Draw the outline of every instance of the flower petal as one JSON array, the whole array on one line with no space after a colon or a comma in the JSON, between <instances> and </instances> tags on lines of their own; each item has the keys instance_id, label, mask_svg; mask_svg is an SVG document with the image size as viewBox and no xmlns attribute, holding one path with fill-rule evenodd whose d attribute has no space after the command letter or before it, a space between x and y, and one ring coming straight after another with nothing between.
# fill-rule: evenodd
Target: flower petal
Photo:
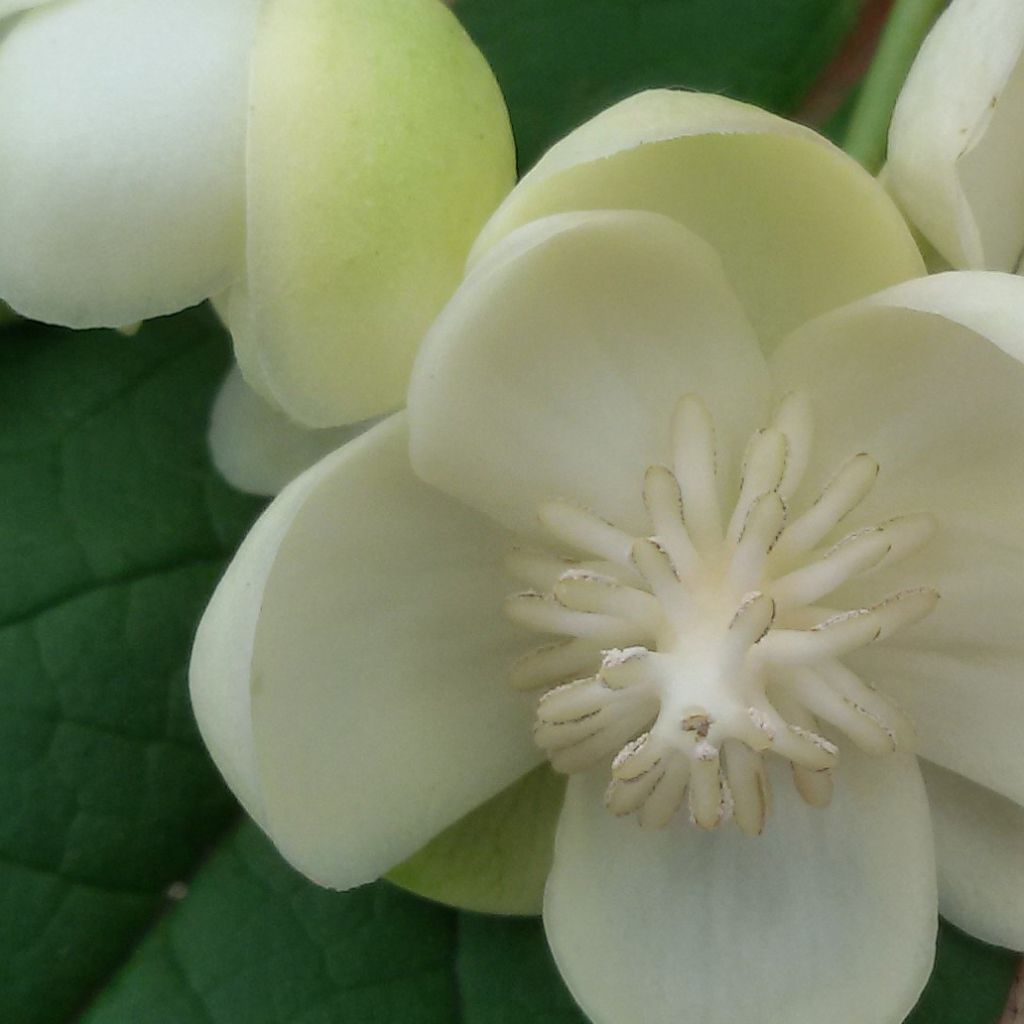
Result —
<instances>
[{"instance_id":1,"label":"flower petal","mask_svg":"<svg viewBox=\"0 0 1024 1024\"><path fill-rule=\"evenodd\" d=\"M361 420L402 406L414 351L425 329L458 283L470 245L480 226L514 182L514 152L504 100L486 63L449 10L435 0L273 0L267 6L253 55L248 155L249 206L247 252L252 329L235 342L253 347L276 402L298 421L314 428ZM254 356L238 355L245 371Z\"/></svg>"},{"instance_id":2,"label":"flower petal","mask_svg":"<svg viewBox=\"0 0 1024 1024\"><path fill-rule=\"evenodd\" d=\"M240 271L244 241L244 145L248 57L260 0L174 0L92 0L49 5L17 21L0 46L0 235L0 296L23 315L77 327L122 325L189 306L225 288Z\"/></svg>"},{"instance_id":3,"label":"flower petal","mask_svg":"<svg viewBox=\"0 0 1024 1024\"><path fill-rule=\"evenodd\" d=\"M541 913L544 888L551 866L556 825L564 799L565 779L543 764L444 831L409 859L386 875L389 881L425 897L477 913L536 916Z\"/></svg>"},{"instance_id":4,"label":"flower petal","mask_svg":"<svg viewBox=\"0 0 1024 1024\"><path fill-rule=\"evenodd\" d=\"M774 806L764 834L752 840L730 826L708 834L679 816L662 831L642 832L633 820L613 817L603 806L601 772L571 779L556 841L555 861L546 892L544 916L550 944L563 978L594 1024L641 1020L648 1024L676 1024L683 1018L707 1024L734 1024L738 1021L784 1021L789 1024L893 1024L912 1008L931 969L936 931L936 889L931 832L924 789L913 757L872 759L844 750L832 805L821 811L801 802L781 761L771 760Z\"/></svg>"},{"instance_id":5,"label":"flower petal","mask_svg":"<svg viewBox=\"0 0 1024 1024\"><path fill-rule=\"evenodd\" d=\"M13 14L33 8L53 1L51 0L0 0L0 19L5 18Z\"/></svg>"},{"instance_id":6,"label":"flower petal","mask_svg":"<svg viewBox=\"0 0 1024 1024\"><path fill-rule=\"evenodd\" d=\"M671 216L704 238L720 253L728 277L769 349L787 331L814 315L923 272L920 257L903 220L882 187L855 162L810 129L721 96L662 90L642 93L611 107L558 143L528 173L486 226L473 253L477 257L514 229L534 219L562 211L608 208L649 210Z\"/></svg>"},{"instance_id":7,"label":"flower petal","mask_svg":"<svg viewBox=\"0 0 1024 1024\"><path fill-rule=\"evenodd\" d=\"M413 854L427 840L536 765L542 756L532 743L529 707L507 686L507 668L523 642L501 613L506 586L500 565L507 538L500 530L419 482L409 471L404 417L393 417L312 468L282 492L250 533L221 583L200 626L191 672L192 699L204 738L232 787L289 860L320 883L344 889L371 880Z\"/></svg>"},{"instance_id":8,"label":"flower petal","mask_svg":"<svg viewBox=\"0 0 1024 1024\"><path fill-rule=\"evenodd\" d=\"M887 641L851 656L851 666L902 704L918 732L922 754L1016 800L1024 801L1024 774L1016 725L1024 716L1024 696L1019 685L1022 645L1018 612L1024 600L1024 414L1024 280L1004 274L964 272L939 275L906 284L813 322L785 342L772 360L782 388L806 389L820 415L812 489L852 452L867 450L882 465L878 485L845 530L905 513L929 512L937 518L937 533L919 554L836 595L843 607L919 584L938 587L943 599L929 618Z\"/></svg>"},{"instance_id":9,"label":"flower petal","mask_svg":"<svg viewBox=\"0 0 1024 1024\"><path fill-rule=\"evenodd\" d=\"M980 272L953 272L924 278L898 286L816 320L790 336L772 359L772 369L780 389L802 388L810 395L818 413L815 443L817 474L809 473L808 488L816 487L851 452L866 450L882 465L879 483L864 512L931 511L951 519L975 518L1000 525L1015 542L1021 535L1021 512L1024 502L1024 280L1010 275ZM894 502L909 508L893 509Z\"/></svg>"},{"instance_id":10,"label":"flower petal","mask_svg":"<svg viewBox=\"0 0 1024 1024\"><path fill-rule=\"evenodd\" d=\"M955 0L938 20L920 50L896 105L890 130L886 181L894 195L927 238L955 268L1016 270L1024 247L1024 191L1020 187L1020 169L1024 156L1024 7L1015 0Z\"/></svg>"},{"instance_id":11,"label":"flower petal","mask_svg":"<svg viewBox=\"0 0 1024 1024\"><path fill-rule=\"evenodd\" d=\"M413 462L421 477L523 533L533 529L539 502L562 497L583 503L626 530L647 531L641 496L645 467L668 458L672 412L683 394L697 392L712 412L727 467L766 411L767 377L759 347L710 247L669 218L641 212L600 211L544 218L509 236L479 263L430 330L415 367L409 398Z\"/></svg>"},{"instance_id":12,"label":"flower petal","mask_svg":"<svg viewBox=\"0 0 1024 1024\"><path fill-rule=\"evenodd\" d=\"M1024 950L1024 807L950 772L924 762L921 766L927 789L936 843L940 912L951 922L983 941L1018 950Z\"/></svg>"},{"instance_id":13,"label":"flower petal","mask_svg":"<svg viewBox=\"0 0 1024 1024\"><path fill-rule=\"evenodd\" d=\"M301 427L270 405L247 385L237 365L230 370L221 387L212 410L209 441L214 465L232 486L249 493L272 496L303 471L365 430L371 424L361 423L346 427L314 430Z\"/></svg>"}]
</instances>

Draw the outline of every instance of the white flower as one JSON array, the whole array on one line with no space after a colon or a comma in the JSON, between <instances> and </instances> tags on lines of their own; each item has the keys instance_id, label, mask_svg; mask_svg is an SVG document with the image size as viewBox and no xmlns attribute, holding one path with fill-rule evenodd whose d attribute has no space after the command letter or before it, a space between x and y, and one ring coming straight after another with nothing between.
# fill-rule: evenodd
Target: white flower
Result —
<instances>
[{"instance_id":1,"label":"white flower","mask_svg":"<svg viewBox=\"0 0 1024 1024\"><path fill-rule=\"evenodd\" d=\"M459 280L471 240L515 179L508 114L489 68L451 13L437 0L79 0L34 4L7 1L0 46L0 297L24 315L77 327L127 324L213 298L233 333L237 358L250 385L304 426L321 427L358 420L401 406L419 338Z\"/></svg>"},{"instance_id":2,"label":"white flower","mask_svg":"<svg viewBox=\"0 0 1024 1024\"><path fill-rule=\"evenodd\" d=\"M899 1022L912 1007L932 967L937 910L983 939L1024 948L1024 784L1020 609L1024 598L1024 279L999 274L955 273L924 278L909 232L879 184L812 131L719 97L656 91L620 103L563 140L519 185L483 231L467 278L429 332L414 369L407 409L319 463L282 492L242 545L201 623L191 667L194 706L210 751L247 809L300 871L341 889L379 878L456 820L545 760L569 776L542 907L549 942L566 983L595 1024ZM528 829L548 824L517 810L525 855L534 856Z\"/></svg>"},{"instance_id":3,"label":"white flower","mask_svg":"<svg viewBox=\"0 0 1024 1024\"><path fill-rule=\"evenodd\" d=\"M886 182L909 217L951 267L1019 272L1024 248L1024 5L1017 0L953 0L923 43L896 105L890 130Z\"/></svg>"}]
</instances>

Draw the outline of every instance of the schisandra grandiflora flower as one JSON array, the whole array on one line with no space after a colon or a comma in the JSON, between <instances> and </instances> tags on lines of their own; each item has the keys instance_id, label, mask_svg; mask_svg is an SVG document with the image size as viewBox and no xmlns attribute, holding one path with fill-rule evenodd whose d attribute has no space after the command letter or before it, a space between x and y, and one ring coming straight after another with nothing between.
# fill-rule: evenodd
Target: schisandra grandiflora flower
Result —
<instances>
[{"instance_id":1,"label":"schisandra grandiflora flower","mask_svg":"<svg viewBox=\"0 0 1024 1024\"><path fill-rule=\"evenodd\" d=\"M0 1L0 193L0 297L23 315L75 327L124 325L213 298L232 333L245 379L265 398L306 427L325 427L359 420L401 406L413 355L422 333L459 281L472 238L514 181L514 154L504 101L486 63L446 6L437 0L72 0L36 3Z\"/></svg>"},{"instance_id":2,"label":"schisandra grandiflora flower","mask_svg":"<svg viewBox=\"0 0 1024 1024\"><path fill-rule=\"evenodd\" d=\"M898 1023L913 1006L933 964L937 909L984 940L1024 948L1024 766L1019 756L1024 570L1024 279L970 271L926 277L908 229L879 183L814 132L721 97L654 91L616 105L559 143L515 189L482 232L467 277L429 332L414 367L407 409L327 457L283 491L248 536L217 590L198 633L191 672L194 707L211 752L245 806L295 866L323 884L346 888L381 877L446 828L480 858L507 857L492 876L520 878L515 842L474 836L472 810L546 762L569 779L558 815L500 798L475 814L511 814L530 858L540 831L552 845L542 911L551 948L569 988L595 1024Z\"/></svg>"},{"instance_id":3,"label":"schisandra grandiflora flower","mask_svg":"<svg viewBox=\"0 0 1024 1024\"><path fill-rule=\"evenodd\" d=\"M984 269L1020 272L1024 248L1024 5L1017 0L953 0L924 42L901 93L892 120L885 180L910 219L949 265L959 269Z\"/></svg>"}]
</instances>

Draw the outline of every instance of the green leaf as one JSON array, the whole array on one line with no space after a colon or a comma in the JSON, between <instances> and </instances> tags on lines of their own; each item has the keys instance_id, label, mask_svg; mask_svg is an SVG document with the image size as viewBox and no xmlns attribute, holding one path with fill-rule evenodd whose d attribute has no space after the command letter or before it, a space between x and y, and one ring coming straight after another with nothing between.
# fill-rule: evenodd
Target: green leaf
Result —
<instances>
[{"instance_id":1,"label":"green leaf","mask_svg":"<svg viewBox=\"0 0 1024 1024\"><path fill-rule=\"evenodd\" d=\"M198 740L187 699L185 671L194 624L223 565L258 508L220 483L206 460L205 427L212 394L228 363L225 339L209 314L194 312L150 324L132 340L108 331L74 334L23 323L5 328L0 348L0 727L0 1020L31 1024L64 1020L120 961L161 906L167 885L193 870L197 858L236 813Z\"/></svg>"},{"instance_id":2,"label":"green leaf","mask_svg":"<svg viewBox=\"0 0 1024 1024\"><path fill-rule=\"evenodd\" d=\"M516 136L520 167L526 169L559 137L609 104L649 87L681 87L722 93L784 113L792 112L828 62L860 12L860 0L677 0L454 0L453 8L490 61L506 95Z\"/></svg>"},{"instance_id":3,"label":"green leaf","mask_svg":"<svg viewBox=\"0 0 1024 1024\"><path fill-rule=\"evenodd\" d=\"M282 861L253 825L245 825L223 846L195 880L187 899L160 922L123 972L98 1000L80 1024L239 1024L391 1024L587 1024L557 975L537 919L499 918L452 911L407 895L383 882L347 893L332 893L305 882ZM943 925L935 977L909 1024L996 1024L1015 966L1015 956L982 946Z\"/></svg>"}]
</instances>

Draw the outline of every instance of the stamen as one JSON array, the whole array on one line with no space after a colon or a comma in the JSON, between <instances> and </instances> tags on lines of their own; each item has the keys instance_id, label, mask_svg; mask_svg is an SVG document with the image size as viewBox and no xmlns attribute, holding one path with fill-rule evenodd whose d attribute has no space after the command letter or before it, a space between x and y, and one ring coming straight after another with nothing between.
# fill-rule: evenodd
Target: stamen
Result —
<instances>
[{"instance_id":1,"label":"stamen","mask_svg":"<svg viewBox=\"0 0 1024 1024\"><path fill-rule=\"evenodd\" d=\"M740 494L728 527L727 537L735 543L744 529L751 507L761 496L777 490L785 472L787 457L787 445L785 436L775 428L767 428L756 433L748 446L744 461Z\"/></svg>"},{"instance_id":2,"label":"stamen","mask_svg":"<svg viewBox=\"0 0 1024 1024\"><path fill-rule=\"evenodd\" d=\"M505 569L515 579L533 590L541 592L550 591L560 576L578 563L570 559L557 557L532 550L515 548L505 555Z\"/></svg>"},{"instance_id":3,"label":"stamen","mask_svg":"<svg viewBox=\"0 0 1024 1024\"><path fill-rule=\"evenodd\" d=\"M553 537L578 550L618 563L627 561L633 538L593 513L564 501L553 501L542 504L539 510L539 520Z\"/></svg>"},{"instance_id":4,"label":"stamen","mask_svg":"<svg viewBox=\"0 0 1024 1024\"><path fill-rule=\"evenodd\" d=\"M785 470L777 489L787 503L796 492L804 477L809 460L813 438L813 412L807 396L801 392L792 392L783 399L775 415L774 427L784 435L787 443L787 454Z\"/></svg>"},{"instance_id":5,"label":"stamen","mask_svg":"<svg viewBox=\"0 0 1024 1024\"><path fill-rule=\"evenodd\" d=\"M717 490L714 425L704 403L695 395L687 395L678 403L673 422L672 433L675 462L675 473L680 489L688 533L698 550L705 552L718 545L722 538L721 515Z\"/></svg>"},{"instance_id":6,"label":"stamen","mask_svg":"<svg viewBox=\"0 0 1024 1024\"><path fill-rule=\"evenodd\" d=\"M506 614L512 621L529 629L544 633L580 637L590 637L607 646L611 646L644 639L643 635L639 635L636 624L618 617L593 613L576 611L566 607L552 598L535 592L525 592L513 595L506 599L505 608Z\"/></svg>"},{"instance_id":7,"label":"stamen","mask_svg":"<svg viewBox=\"0 0 1024 1024\"><path fill-rule=\"evenodd\" d=\"M669 470L661 466L652 466L646 471L644 485L644 500L656 535L667 551L672 562L681 574L687 575L698 571L700 566L700 556L686 528L681 494L678 482Z\"/></svg>"},{"instance_id":8,"label":"stamen","mask_svg":"<svg viewBox=\"0 0 1024 1024\"><path fill-rule=\"evenodd\" d=\"M769 786L762 757L739 740L727 740L723 747L726 766L726 776L733 799L733 818L744 833L750 836L759 835L763 831L769 810L770 798Z\"/></svg>"},{"instance_id":9,"label":"stamen","mask_svg":"<svg viewBox=\"0 0 1024 1024\"><path fill-rule=\"evenodd\" d=\"M560 577L553 588L555 598L563 605L576 611L595 613L635 622L648 632L653 633L661 619L661 609L657 600L652 594L622 585L617 580L578 570L569 570Z\"/></svg>"},{"instance_id":10,"label":"stamen","mask_svg":"<svg viewBox=\"0 0 1024 1024\"><path fill-rule=\"evenodd\" d=\"M596 674L602 656L600 643L588 638L578 638L540 646L522 655L512 667L510 681L516 690L530 690Z\"/></svg>"},{"instance_id":11,"label":"stamen","mask_svg":"<svg viewBox=\"0 0 1024 1024\"><path fill-rule=\"evenodd\" d=\"M776 491L759 496L750 506L730 564L729 581L736 589L745 590L755 587L763 578L767 558L780 534L785 518L785 508L781 498Z\"/></svg>"},{"instance_id":12,"label":"stamen","mask_svg":"<svg viewBox=\"0 0 1024 1024\"><path fill-rule=\"evenodd\" d=\"M831 549L820 559L790 573L773 583L771 590L777 605L782 610L814 603L860 573L879 564L891 551L891 540L883 529L874 528L851 535Z\"/></svg>"},{"instance_id":13,"label":"stamen","mask_svg":"<svg viewBox=\"0 0 1024 1024\"><path fill-rule=\"evenodd\" d=\"M876 480L879 470L878 464L867 454L861 453L851 458L827 486L809 510L785 528L775 548L776 558L783 562L809 552L855 508L866 496Z\"/></svg>"},{"instance_id":14,"label":"stamen","mask_svg":"<svg viewBox=\"0 0 1024 1024\"><path fill-rule=\"evenodd\" d=\"M673 423L674 469L650 465L643 478L643 495L652 535L635 537L568 501L549 501L540 508L541 523L572 557L526 550L509 555L508 570L535 589L507 598L508 617L534 631L566 638L531 650L512 667L513 686L546 691L537 699L535 737L556 770L572 774L602 763L611 771L605 801L612 814L635 814L643 827L663 827L687 804L694 824L710 830L735 817L738 828L751 837L763 831L771 806L764 757L777 755L792 763L794 784L806 802L823 807L829 802L840 750L821 730L832 729L870 754L882 756L913 745L913 729L896 707L842 664L840 657L919 621L936 606L938 592L928 588L903 590L869 607L833 611L818 604L855 577L895 563L920 548L936 529L931 515L917 513L893 518L833 542L835 529L868 493L878 473L877 464L865 453L848 460L810 508L788 522L786 501L796 494L808 464L813 427L809 402L797 393L782 400L772 426L758 432L747 447L742 481L724 533L715 469L714 432L706 407L693 395L680 401Z\"/></svg>"}]
</instances>

